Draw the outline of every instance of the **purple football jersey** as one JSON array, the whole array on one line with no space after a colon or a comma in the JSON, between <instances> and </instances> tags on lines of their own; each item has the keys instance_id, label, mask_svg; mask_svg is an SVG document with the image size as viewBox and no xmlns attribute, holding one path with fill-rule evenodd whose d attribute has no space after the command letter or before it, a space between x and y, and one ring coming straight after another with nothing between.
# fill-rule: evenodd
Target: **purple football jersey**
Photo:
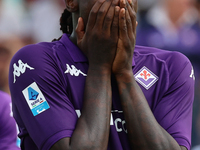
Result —
<instances>
[{"instance_id":1,"label":"purple football jersey","mask_svg":"<svg viewBox=\"0 0 200 150\"><path fill-rule=\"evenodd\" d=\"M0 108L0 150L19 150L19 148L17 146L17 128L16 123L12 115L11 108L11 99L9 95L7 93L0 91L0 99L1 103Z\"/></svg>"},{"instance_id":2,"label":"purple football jersey","mask_svg":"<svg viewBox=\"0 0 200 150\"><path fill-rule=\"evenodd\" d=\"M83 100L84 86L88 68L88 60L79 48L71 42L65 33L59 41L47 43L40 43L27 46L18 51L13 58L10 65L9 82L13 104L13 112L20 129L20 136L23 148L27 150L38 149L47 150L57 141L65 137L71 137L75 128L78 117L80 117ZM158 122L178 143L190 149L191 141L192 108L194 91L194 79L193 70L190 62L185 56L178 52L165 51L153 48L136 46L132 65L135 78L142 90L154 115ZM131 150L128 142L126 125L120 101L116 82L113 77L112 82L113 101L110 125L111 127L108 148L108 150Z\"/></svg>"}]
</instances>

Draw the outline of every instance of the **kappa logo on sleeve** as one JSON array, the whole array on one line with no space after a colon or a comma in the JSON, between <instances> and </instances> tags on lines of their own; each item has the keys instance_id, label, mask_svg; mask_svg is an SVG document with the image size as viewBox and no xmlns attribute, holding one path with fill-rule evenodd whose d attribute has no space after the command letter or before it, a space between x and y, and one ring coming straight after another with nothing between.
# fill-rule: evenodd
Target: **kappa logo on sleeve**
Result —
<instances>
[{"instance_id":1,"label":"kappa logo on sleeve","mask_svg":"<svg viewBox=\"0 0 200 150\"><path fill-rule=\"evenodd\" d=\"M33 114L35 116L45 111L50 108L50 107L44 96L39 88L35 82L33 83L23 90L22 92L25 98L27 103Z\"/></svg>"},{"instance_id":2,"label":"kappa logo on sleeve","mask_svg":"<svg viewBox=\"0 0 200 150\"><path fill-rule=\"evenodd\" d=\"M70 66L67 64L66 63L67 71L66 69L65 74L69 73L71 76L79 76L81 73L83 76L87 76L88 75L82 72L82 71L78 69L73 65L72 64L70 69Z\"/></svg>"},{"instance_id":3,"label":"kappa logo on sleeve","mask_svg":"<svg viewBox=\"0 0 200 150\"><path fill-rule=\"evenodd\" d=\"M23 63L22 60L18 60L18 65L20 66L17 66L15 62L13 65L14 71L13 70L14 82L15 84L16 80L16 76L19 77L20 77L20 75L25 73L27 67L28 68L31 70L34 70L34 68L33 68L26 63Z\"/></svg>"},{"instance_id":4,"label":"kappa logo on sleeve","mask_svg":"<svg viewBox=\"0 0 200 150\"><path fill-rule=\"evenodd\" d=\"M136 82L137 80L144 88L148 90L149 88L157 82L158 78L155 74L146 67L144 66L143 68L138 71L135 75Z\"/></svg>"}]
</instances>

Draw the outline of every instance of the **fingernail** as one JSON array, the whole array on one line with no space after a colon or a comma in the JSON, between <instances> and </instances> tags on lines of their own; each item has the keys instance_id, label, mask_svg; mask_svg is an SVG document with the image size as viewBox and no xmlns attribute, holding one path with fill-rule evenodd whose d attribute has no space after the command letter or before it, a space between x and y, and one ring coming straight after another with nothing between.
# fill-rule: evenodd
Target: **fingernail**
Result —
<instances>
[{"instance_id":1,"label":"fingernail","mask_svg":"<svg viewBox=\"0 0 200 150\"><path fill-rule=\"evenodd\" d=\"M120 8L119 6L116 6L115 9L116 12L119 12Z\"/></svg>"},{"instance_id":2,"label":"fingernail","mask_svg":"<svg viewBox=\"0 0 200 150\"><path fill-rule=\"evenodd\" d=\"M125 8L122 8L122 12L124 16L125 14Z\"/></svg>"},{"instance_id":3,"label":"fingernail","mask_svg":"<svg viewBox=\"0 0 200 150\"><path fill-rule=\"evenodd\" d=\"M81 17L78 18L78 23L80 23Z\"/></svg>"}]
</instances>

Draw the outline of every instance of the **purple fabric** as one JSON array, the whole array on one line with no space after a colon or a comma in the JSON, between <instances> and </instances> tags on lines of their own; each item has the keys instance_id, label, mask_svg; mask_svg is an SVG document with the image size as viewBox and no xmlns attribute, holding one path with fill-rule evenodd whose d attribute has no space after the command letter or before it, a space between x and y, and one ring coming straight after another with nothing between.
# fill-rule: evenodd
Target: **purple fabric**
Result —
<instances>
[{"instance_id":1,"label":"purple fabric","mask_svg":"<svg viewBox=\"0 0 200 150\"><path fill-rule=\"evenodd\" d=\"M0 99L1 103L0 108L0 150L19 150L16 143L17 141L17 132L16 123L13 117L12 118L11 107L11 99L9 95L8 94L1 91L0 92Z\"/></svg>"},{"instance_id":2,"label":"purple fabric","mask_svg":"<svg viewBox=\"0 0 200 150\"><path fill-rule=\"evenodd\" d=\"M38 149L47 150L58 140L65 137L71 137L82 108L84 87L88 66L87 58L83 54L68 38L65 33L60 41L48 43L41 43L24 47L16 53L11 62L9 78L10 88L12 96L14 116L18 123L21 132L19 135L22 141L22 145L28 150L32 145L36 145ZM191 141L191 133L192 107L194 91L194 82L192 74L192 67L190 61L183 55L177 52L173 52L165 51L153 48L136 46L134 53L133 66L133 72L137 81L143 92L155 117L160 125L176 139L178 143L190 149ZM108 150L116 149L121 150L130 150L127 138L125 123L115 80L112 78L113 96L113 105L111 115L111 127ZM39 102L43 103L40 106Z\"/></svg>"}]
</instances>

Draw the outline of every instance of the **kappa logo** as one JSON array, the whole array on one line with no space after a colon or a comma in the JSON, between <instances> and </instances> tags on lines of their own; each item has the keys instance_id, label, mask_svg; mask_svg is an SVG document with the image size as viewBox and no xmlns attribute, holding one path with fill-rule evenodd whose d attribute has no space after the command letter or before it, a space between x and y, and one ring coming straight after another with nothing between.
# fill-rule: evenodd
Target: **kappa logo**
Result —
<instances>
[{"instance_id":1,"label":"kappa logo","mask_svg":"<svg viewBox=\"0 0 200 150\"><path fill-rule=\"evenodd\" d=\"M88 75L82 72L82 71L77 69L74 65L71 65L71 67L67 64L66 63L67 71L66 69L65 74L68 73L70 73L71 76L79 76L81 73L83 76L87 76Z\"/></svg>"},{"instance_id":2,"label":"kappa logo","mask_svg":"<svg viewBox=\"0 0 200 150\"><path fill-rule=\"evenodd\" d=\"M34 70L34 68L30 67L27 63L23 63L22 60L18 60L18 65L20 66L17 66L15 62L13 65L14 71L13 70L14 82L13 83L17 82L16 81L16 76L19 77L20 77L20 75L25 73L27 67L28 68L31 70Z\"/></svg>"},{"instance_id":3,"label":"kappa logo","mask_svg":"<svg viewBox=\"0 0 200 150\"><path fill-rule=\"evenodd\" d=\"M136 82L137 80L144 88L148 90L149 88L157 82L158 78L157 76L146 67L144 66L143 68L138 71L135 75Z\"/></svg>"}]
</instances>

